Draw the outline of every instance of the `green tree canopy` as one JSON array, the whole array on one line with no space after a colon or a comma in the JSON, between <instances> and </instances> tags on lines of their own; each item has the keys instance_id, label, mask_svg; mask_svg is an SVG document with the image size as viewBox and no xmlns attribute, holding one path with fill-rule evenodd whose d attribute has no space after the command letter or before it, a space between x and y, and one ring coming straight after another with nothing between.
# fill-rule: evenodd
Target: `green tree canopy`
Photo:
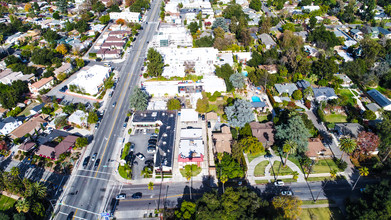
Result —
<instances>
[{"instance_id":1,"label":"green tree canopy","mask_svg":"<svg viewBox=\"0 0 391 220\"><path fill-rule=\"evenodd\" d=\"M299 115L294 115L296 116L291 117L286 124L283 124L276 126L276 131L275 138L278 140L283 142L288 140L293 141L297 144L297 150L302 153L303 153L307 152L308 140L311 136L302 119Z\"/></svg>"},{"instance_id":2,"label":"green tree canopy","mask_svg":"<svg viewBox=\"0 0 391 220\"><path fill-rule=\"evenodd\" d=\"M76 146L78 148L82 148L88 145L88 139L85 137L80 137L76 139L75 147Z\"/></svg>"},{"instance_id":3,"label":"green tree canopy","mask_svg":"<svg viewBox=\"0 0 391 220\"><path fill-rule=\"evenodd\" d=\"M244 88L245 84L245 78L243 74L241 73L234 73L236 74L232 74L229 78L230 81L233 87L240 89Z\"/></svg>"},{"instance_id":4,"label":"green tree canopy","mask_svg":"<svg viewBox=\"0 0 391 220\"><path fill-rule=\"evenodd\" d=\"M130 107L138 111L146 110L148 104L148 100L149 96L143 91L140 88L136 87L133 91L132 95L130 99Z\"/></svg>"},{"instance_id":5,"label":"green tree canopy","mask_svg":"<svg viewBox=\"0 0 391 220\"><path fill-rule=\"evenodd\" d=\"M245 124L250 122L254 120L254 116L251 103L245 100L239 99L237 99L233 104L233 105L225 107L224 111L227 117L229 124L233 127L238 127L240 128L245 126Z\"/></svg>"},{"instance_id":6,"label":"green tree canopy","mask_svg":"<svg viewBox=\"0 0 391 220\"><path fill-rule=\"evenodd\" d=\"M147 61L148 59L147 65L147 69L148 75L152 77L156 77L161 76L161 75L163 72L164 63L163 62L163 58L161 54L153 48L151 48L148 50L147 57Z\"/></svg>"},{"instance_id":7,"label":"green tree canopy","mask_svg":"<svg viewBox=\"0 0 391 220\"><path fill-rule=\"evenodd\" d=\"M249 6L250 8L256 10L256 11L260 11L262 8L262 4L260 0L251 0Z\"/></svg>"},{"instance_id":8,"label":"green tree canopy","mask_svg":"<svg viewBox=\"0 0 391 220\"><path fill-rule=\"evenodd\" d=\"M179 100L174 98L170 99L169 99L167 103L167 106L168 110L180 110L181 108L181 104Z\"/></svg>"},{"instance_id":9,"label":"green tree canopy","mask_svg":"<svg viewBox=\"0 0 391 220\"><path fill-rule=\"evenodd\" d=\"M244 151L245 153L250 154L257 154L265 151L265 150L262 143L255 137L251 136L248 136L248 137L241 139L239 143Z\"/></svg>"},{"instance_id":10,"label":"green tree canopy","mask_svg":"<svg viewBox=\"0 0 391 220\"><path fill-rule=\"evenodd\" d=\"M227 153L224 153L222 160L217 165L217 173L219 177L222 175L226 175L229 179L238 178L238 177L242 178L244 176L244 172L243 169L240 165L232 156Z\"/></svg>"}]
</instances>

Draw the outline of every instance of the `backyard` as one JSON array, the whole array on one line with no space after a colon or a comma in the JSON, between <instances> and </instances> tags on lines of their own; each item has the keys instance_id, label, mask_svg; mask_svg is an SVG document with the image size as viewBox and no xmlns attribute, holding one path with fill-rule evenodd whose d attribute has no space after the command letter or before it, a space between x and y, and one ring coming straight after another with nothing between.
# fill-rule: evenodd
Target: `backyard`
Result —
<instances>
[{"instance_id":1,"label":"backyard","mask_svg":"<svg viewBox=\"0 0 391 220\"><path fill-rule=\"evenodd\" d=\"M264 176L265 172L265 169L266 167L269 163L269 161L263 161L261 162L255 166L254 171L254 176L258 177L263 176Z\"/></svg>"},{"instance_id":2,"label":"backyard","mask_svg":"<svg viewBox=\"0 0 391 220\"><path fill-rule=\"evenodd\" d=\"M4 211L8 210L13 207L16 202L17 201L9 197L2 195L0 195L0 211Z\"/></svg>"},{"instance_id":3,"label":"backyard","mask_svg":"<svg viewBox=\"0 0 391 220\"><path fill-rule=\"evenodd\" d=\"M270 174L273 175L274 175L274 171L277 176L277 174L281 176L287 175L291 175L293 171L288 166L284 167L284 165L279 161L275 161L272 168L270 170Z\"/></svg>"},{"instance_id":4,"label":"backyard","mask_svg":"<svg viewBox=\"0 0 391 220\"><path fill-rule=\"evenodd\" d=\"M340 123L347 122L347 116L342 114L327 114L329 115L325 115L325 120L330 123Z\"/></svg>"}]
</instances>

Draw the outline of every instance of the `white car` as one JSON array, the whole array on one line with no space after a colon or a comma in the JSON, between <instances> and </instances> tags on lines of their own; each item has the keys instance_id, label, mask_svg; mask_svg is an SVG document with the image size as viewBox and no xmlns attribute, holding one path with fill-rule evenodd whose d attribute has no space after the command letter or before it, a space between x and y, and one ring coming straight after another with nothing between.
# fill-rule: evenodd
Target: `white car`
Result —
<instances>
[{"instance_id":1,"label":"white car","mask_svg":"<svg viewBox=\"0 0 391 220\"><path fill-rule=\"evenodd\" d=\"M136 155L138 159L143 160L145 159L145 156L141 153L137 153Z\"/></svg>"},{"instance_id":2,"label":"white car","mask_svg":"<svg viewBox=\"0 0 391 220\"><path fill-rule=\"evenodd\" d=\"M156 147L148 147L147 152L147 153L151 153L152 154L156 152Z\"/></svg>"},{"instance_id":3,"label":"white car","mask_svg":"<svg viewBox=\"0 0 391 220\"><path fill-rule=\"evenodd\" d=\"M282 180L278 180L274 182L274 185L277 186L284 186L284 182Z\"/></svg>"}]
</instances>

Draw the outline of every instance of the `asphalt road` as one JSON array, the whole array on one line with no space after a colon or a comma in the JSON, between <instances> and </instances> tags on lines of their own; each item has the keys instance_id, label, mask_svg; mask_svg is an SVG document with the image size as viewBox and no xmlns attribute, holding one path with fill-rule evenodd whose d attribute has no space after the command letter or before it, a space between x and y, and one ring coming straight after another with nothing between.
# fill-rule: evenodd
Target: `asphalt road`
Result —
<instances>
[{"instance_id":1,"label":"asphalt road","mask_svg":"<svg viewBox=\"0 0 391 220\"><path fill-rule=\"evenodd\" d=\"M113 182L110 179L115 168L111 166L113 162L107 162L110 160L115 160L116 151L114 150L119 140L123 138L123 126L129 107L129 99L132 91L139 81L140 70L143 64L144 57L146 56L147 42L151 40L157 28L161 1L157 0L152 2L151 9L147 14L147 19L148 25L143 25L144 30L141 31L137 38L132 50L119 70L120 80L114 93L110 100L100 126L95 134L91 149L88 149L83 157L79 162L82 163L85 157L97 153L97 158L101 160L98 166L94 166L91 161L85 168L74 173L70 179L66 189L59 200L59 208L55 211L56 216L55 219L66 219L69 213L74 212L74 219L97 219L105 208L106 202L105 196L109 194L108 190Z\"/></svg>"}]
</instances>

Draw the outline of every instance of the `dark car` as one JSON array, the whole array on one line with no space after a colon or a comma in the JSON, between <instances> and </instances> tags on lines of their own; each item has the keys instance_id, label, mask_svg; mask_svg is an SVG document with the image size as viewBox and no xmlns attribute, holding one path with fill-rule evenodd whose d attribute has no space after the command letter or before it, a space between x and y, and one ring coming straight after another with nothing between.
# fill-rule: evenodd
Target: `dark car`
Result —
<instances>
[{"instance_id":1,"label":"dark car","mask_svg":"<svg viewBox=\"0 0 391 220\"><path fill-rule=\"evenodd\" d=\"M157 142L157 140L155 139L151 139L147 142L150 144L156 144Z\"/></svg>"},{"instance_id":2,"label":"dark car","mask_svg":"<svg viewBox=\"0 0 391 220\"><path fill-rule=\"evenodd\" d=\"M72 129L72 126L70 125L68 125L62 128L67 131Z\"/></svg>"},{"instance_id":3,"label":"dark car","mask_svg":"<svg viewBox=\"0 0 391 220\"><path fill-rule=\"evenodd\" d=\"M94 165L96 167L99 165L100 161L100 159L97 159Z\"/></svg>"},{"instance_id":4,"label":"dark car","mask_svg":"<svg viewBox=\"0 0 391 220\"><path fill-rule=\"evenodd\" d=\"M209 129L210 127L211 129L211 124L209 120L207 123Z\"/></svg>"},{"instance_id":5,"label":"dark car","mask_svg":"<svg viewBox=\"0 0 391 220\"><path fill-rule=\"evenodd\" d=\"M67 220L72 220L73 218L74 212L70 212L67 217Z\"/></svg>"},{"instance_id":6,"label":"dark car","mask_svg":"<svg viewBox=\"0 0 391 220\"><path fill-rule=\"evenodd\" d=\"M205 120L205 115L203 115L201 116L202 120Z\"/></svg>"},{"instance_id":7,"label":"dark car","mask_svg":"<svg viewBox=\"0 0 391 220\"><path fill-rule=\"evenodd\" d=\"M90 156L87 156L84 160L83 162L83 166L87 166L89 162L90 158Z\"/></svg>"},{"instance_id":8,"label":"dark car","mask_svg":"<svg viewBox=\"0 0 391 220\"><path fill-rule=\"evenodd\" d=\"M132 196L133 199L138 199L142 198L142 193L140 192L136 192L138 193L134 193Z\"/></svg>"}]
</instances>

